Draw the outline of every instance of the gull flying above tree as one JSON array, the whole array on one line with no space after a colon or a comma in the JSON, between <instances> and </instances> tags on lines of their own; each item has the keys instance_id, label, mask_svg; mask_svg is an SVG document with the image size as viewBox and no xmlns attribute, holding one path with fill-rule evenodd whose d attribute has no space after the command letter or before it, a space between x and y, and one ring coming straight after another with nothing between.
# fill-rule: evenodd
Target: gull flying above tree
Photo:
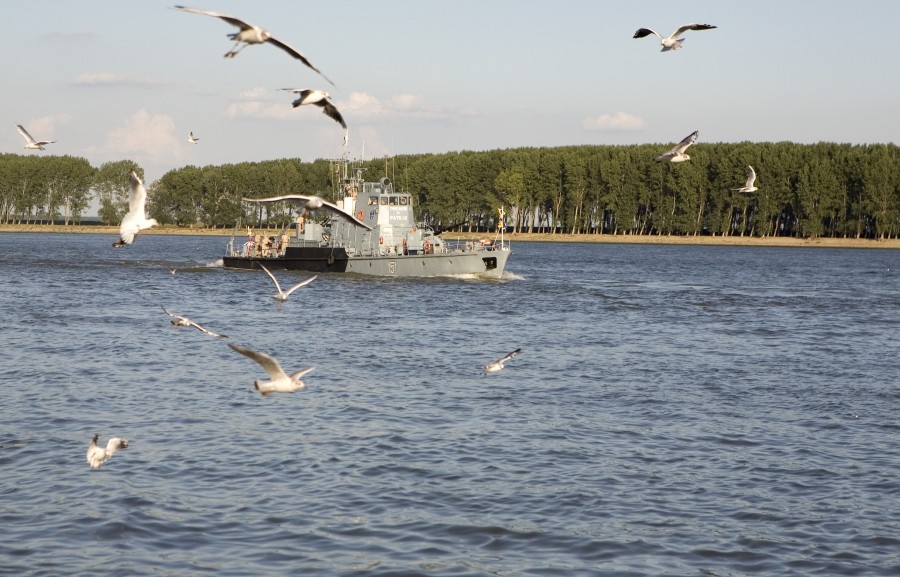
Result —
<instances>
[{"instance_id":1,"label":"gull flying above tree","mask_svg":"<svg viewBox=\"0 0 900 577\"><path fill-rule=\"evenodd\" d=\"M120 235L119 239L113 243L114 248L132 244L139 233L143 230L148 229L159 223L153 218L147 219L145 215L146 191L141 180L133 170L129 176L129 180L131 187L129 202L129 209L121 222L119 231Z\"/></svg>"},{"instance_id":2,"label":"gull flying above tree","mask_svg":"<svg viewBox=\"0 0 900 577\"><path fill-rule=\"evenodd\" d=\"M296 108L303 105L315 105L320 107L325 114L340 124L345 130L347 126L340 113L334 105L330 101L330 94L325 91L319 90L288 88L283 88L280 90L291 91L300 96L292 102L292 106Z\"/></svg>"},{"instance_id":3,"label":"gull flying above tree","mask_svg":"<svg viewBox=\"0 0 900 577\"><path fill-rule=\"evenodd\" d=\"M228 23L239 28L239 32L228 34L229 38L235 41L234 47L223 56L227 58L233 58L248 45L253 44L269 43L283 50L295 58L300 60L308 67L315 71L333 85L335 84L307 59L301 52L273 37L269 31L243 21L235 17L211 11L197 9L176 5L175 9L186 12L219 18ZM243 46L239 47L243 42Z\"/></svg>"},{"instance_id":4,"label":"gull flying above tree","mask_svg":"<svg viewBox=\"0 0 900 577\"><path fill-rule=\"evenodd\" d=\"M292 201L299 201L304 203L304 208L308 211L312 212L324 208L330 212L343 218L353 224L367 229L372 231L372 227L358 219L352 214L327 201L316 195L285 195L281 196L257 199L247 198L241 199L246 202L269 202Z\"/></svg>"},{"instance_id":5,"label":"gull flying above tree","mask_svg":"<svg viewBox=\"0 0 900 577\"><path fill-rule=\"evenodd\" d=\"M754 192L758 190L758 187L755 186L756 174L752 166L748 165L748 170L746 174L746 181L743 187L735 189L732 189L738 192L745 193Z\"/></svg>"},{"instance_id":6,"label":"gull flying above tree","mask_svg":"<svg viewBox=\"0 0 900 577\"><path fill-rule=\"evenodd\" d=\"M678 36L689 30L705 30L717 28L717 26L706 24L696 24L692 23L683 25L676 29L669 37L663 37L654 30L647 28L641 28L636 31L633 37L634 39L643 38L652 34L656 35L660 39L661 49L662 52L673 50L677 50L682 47L684 40Z\"/></svg>"},{"instance_id":7,"label":"gull flying above tree","mask_svg":"<svg viewBox=\"0 0 900 577\"><path fill-rule=\"evenodd\" d=\"M655 160L658 162L666 162L675 163L684 162L690 160L690 156L685 153L688 147L698 139L699 131L694 131L673 148L667 152L659 156Z\"/></svg>"},{"instance_id":8,"label":"gull flying above tree","mask_svg":"<svg viewBox=\"0 0 900 577\"><path fill-rule=\"evenodd\" d=\"M232 349L258 363L264 370L271 380L267 381L259 379L254 381L254 388L264 396L274 392L292 392L307 386L299 379L314 369L314 367L306 368L288 375L284 371L276 359L267 354L249 349L235 344L228 344Z\"/></svg>"},{"instance_id":9,"label":"gull flying above tree","mask_svg":"<svg viewBox=\"0 0 900 577\"><path fill-rule=\"evenodd\" d=\"M169 316L172 317L171 324L177 327L192 327L197 329L202 332L214 337L221 338L228 338L227 336L213 332L209 330L185 316L175 313L163 307L160 308Z\"/></svg>"},{"instance_id":10,"label":"gull flying above tree","mask_svg":"<svg viewBox=\"0 0 900 577\"><path fill-rule=\"evenodd\" d=\"M45 150L44 146L55 142L57 141L35 141L22 125L18 124L16 125L18 132L26 139L26 144L25 149L37 149L42 151Z\"/></svg>"}]
</instances>

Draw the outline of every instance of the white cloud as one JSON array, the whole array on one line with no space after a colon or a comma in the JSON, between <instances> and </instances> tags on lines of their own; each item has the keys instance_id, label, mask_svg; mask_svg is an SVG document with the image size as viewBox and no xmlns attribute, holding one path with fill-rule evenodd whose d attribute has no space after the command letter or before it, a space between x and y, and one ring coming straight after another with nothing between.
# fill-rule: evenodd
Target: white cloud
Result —
<instances>
[{"instance_id":1,"label":"white cloud","mask_svg":"<svg viewBox=\"0 0 900 577\"><path fill-rule=\"evenodd\" d=\"M55 132L58 125L64 125L72 122L72 115L61 113L59 114L49 115L31 119L24 126L33 137L38 140L55 138Z\"/></svg>"},{"instance_id":2,"label":"white cloud","mask_svg":"<svg viewBox=\"0 0 900 577\"><path fill-rule=\"evenodd\" d=\"M348 122L355 120L370 120L401 117L406 118L441 118L449 116L447 112L427 106L423 96L415 94L402 94L396 95L387 100L382 100L370 94L361 92L352 92L346 100L331 100ZM268 91L262 88L255 88L238 95L239 101L232 102L228 107L226 114L228 118L244 118L274 120L293 120L308 118L291 107L291 101L297 96L287 92L276 101L274 94L270 99Z\"/></svg>"},{"instance_id":3,"label":"white cloud","mask_svg":"<svg viewBox=\"0 0 900 577\"><path fill-rule=\"evenodd\" d=\"M623 131L640 130L646 125L645 121L641 117L620 111L612 115L608 114L603 114L599 116L586 118L583 122L583 126L586 130L597 131Z\"/></svg>"},{"instance_id":4,"label":"white cloud","mask_svg":"<svg viewBox=\"0 0 900 577\"><path fill-rule=\"evenodd\" d=\"M175 135L175 123L171 116L163 114L151 115L146 109L140 109L124 121L121 126L112 130L108 133L104 147L108 152L114 152L122 157L129 156L147 155L157 157L176 158L181 142Z\"/></svg>"},{"instance_id":5,"label":"white cloud","mask_svg":"<svg viewBox=\"0 0 900 577\"><path fill-rule=\"evenodd\" d=\"M133 86L132 87L150 88L169 85L172 83L167 81L151 80L119 75L106 72L79 73L73 80L72 84L76 86L87 87Z\"/></svg>"}]
</instances>

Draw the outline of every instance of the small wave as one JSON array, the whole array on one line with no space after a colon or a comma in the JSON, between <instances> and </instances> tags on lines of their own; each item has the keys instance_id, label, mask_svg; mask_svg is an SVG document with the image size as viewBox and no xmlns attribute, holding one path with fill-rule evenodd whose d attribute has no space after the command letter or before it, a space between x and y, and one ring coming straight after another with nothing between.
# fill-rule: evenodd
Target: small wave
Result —
<instances>
[{"instance_id":1,"label":"small wave","mask_svg":"<svg viewBox=\"0 0 900 577\"><path fill-rule=\"evenodd\" d=\"M212 262L205 265L208 268L222 268L224 265L223 259L221 258L220 258Z\"/></svg>"},{"instance_id":2,"label":"small wave","mask_svg":"<svg viewBox=\"0 0 900 577\"><path fill-rule=\"evenodd\" d=\"M505 270L502 274L501 277L502 280L525 280L525 277Z\"/></svg>"}]
</instances>

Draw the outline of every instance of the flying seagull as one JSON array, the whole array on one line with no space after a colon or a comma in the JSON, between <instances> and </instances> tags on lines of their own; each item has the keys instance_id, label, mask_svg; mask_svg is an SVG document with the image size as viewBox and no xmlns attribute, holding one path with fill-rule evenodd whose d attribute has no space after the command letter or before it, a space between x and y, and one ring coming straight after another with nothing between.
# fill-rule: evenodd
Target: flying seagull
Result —
<instances>
[{"instance_id":1,"label":"flying seagull","mask_svg":"<svg viewBox=\"0 0 900 577\"><path fill-rule=\"evenodd\" d=\"M86 453L86 459L92 469L98 469L107 461L111 458L113 454L117 451L128 447L128 441L120 438L110 438L105 449L97 445L97 441L101 435L95 434L90 443Z\"/></svg>"},{"instance_id":2,"label":"flying seagull","mask_svg":"<svg viewBox=\"0 0 900 577\"><path fill-rule=\"evenodd\" d=\"M173 312L163 307L161 307L164 312L171 317L173 317L171 324L177 327L193 327L211 336L219 338L228 338L227 336L213 332L209 330L197 323L186 317Z\"/></svg>"},{"instance_id":3,"label":"flying seagull","mask_svg":"<svg viewBox=\"0 0 900 577\"><path fill-rule=\"evenodd\" d=\"M748 170L746 176L746 181L743 187L739 188L733 190L744 193L754 192L758 190L758 187L755 186L756 174L752 166L748 165Z\"/></svg>"},{"instance_id":4,"label":"flying seagull","mask_svg":"<svg viewBox=\"0 0 900 577\"><path fill-rule=\"evenodd\" d=\"M320 107L325 114L340 124L345 130L347 126L340 113L334 105L329 101L330 97L329 93L325 91L319 90L288 88L283 88L282 90L294 92L300 96L292 102L292 106L296 108L302 105L312 104Z\"/></svg>"},{"instance_id":5,"label":"flying seagull","mask_svg":"<svg viewBox=\"0 0 900 577\"><path fill-rule=\"evenodd\" d=\"M25 149L37 149L42 151L45 150L44 146L48 144L54 143L57 141L35 141L22 125L18 124L16 125L18 132L26 139L26 144Z\"/></svg>"},{"instance_id":6,"label":"flying seagull","mask_svg":"<svg viewBox=\"0 0 900 577\"><path fill-rule=\"evenodd\" d=\"M300 60L307 66L319 74L334 86L333 82L329 79L302 54L297 50L273 37L269 31L245 22L235 17L211 11L197 9L176 5L175 9L186 12L210 16L219 18L230 24L239 28L239 32L227 35L236 42L233 48L224 55L227 58L233 58L248 45L255 44L270 43L280 48L295 58ZM242 42L243 46L237 48Z\"/></svg>"},{"instance_id":7,"label":"flying seagull","mask_svg":"<svg viewBox=\"0 0 900 577\"><path fill-rule=\"evenodd\" d=\"M660 34L649 28L641 28L636 31L633 38L638 39L653 34L660 38L661 50L663 52L673 50L677 50L682 47L684 40L678 36L689 30L705 30L717 28L717 26L706 24L696 24L692 23L683 25L677 29L669 36L664 38Z\"/></svg>"},{"instance_id":8,"label":"flying seagull","mask_svg":"<svg viewBox=\"0 0 900 577\"><path fill-rule=\"evenodd\" d=\"M484 365L483 369L485 373L498 372L504 368L504 363L510 360L519 354L522 348L518 348L505 356L491 363Z\"/></svg>"},{"instance_id":9,"label":"flying seagull","mask_svg":"<svg viewBox=\"0 0 900 577\"><path fill-rule=\"evenodd\" d=\"M191 131L188 138L188 142L192 144L196 144L199 142L199 138L194 137L193 133Z\"/></svg>"},{"instance_id":10,"label":"flying seagull","mask_svg":"<svg viewBox=\"0 0 900 577\"><path fill-rule=\"evenodd\" d=\"M113 243L114 248L132 244L139 233L143 230L148 229L159 223L153 218L147 219L145 214L146 191L141 180L133 170L129 176L129 180L131 187L129 202L129 209L121 222L119 231L120 235L119 239Z\"/></svg>"},{"instance_id":11,"label":"flying seagull","mask_svg":"<svg viewBox=\"0 0 900 577\"><path fill-rule=\"evenodd\" d=\"M292 392L307 386L299 379L314 369L313 367L303 369L290 375L286 374L276 359L267 354L249 349L235 344L228 344L232 349L258 363L264 370L271 380L267 381L258 379L254 381L254 388L264 396L274 392Z\"/></svg>"},{"instance_id":12,"label":"flying seagull","mask_svg":"<svg viewBox=\"0 0 900 577\"><path fill-rule=\"evenodd\" d=\"M275 285L278 292L277 294L272 296L272 298L281 303L285 302L291 293L316 279L318 275L315 275L300 282L292 286L286 291L282 290L278 281L274 275L263 265L259 263L260 268L265 271L267 275L271 278Z\"/></svg>"},{"instance_id":13,"label":"flying seagull","mask_svg":"<svg viewBox=\"0 0 900 577\"><path fill-rule=\"evenodd\" d=\"M690 160L690 156L685 153L688 147L698 139L699 131L695 131L686 137L676 146L667 152L657 157L655 160L659 162L668 162L675 163L684 162Z\"/></svg>"},{"instance_id":14,"label":"flying seagull","mask_svg":"<svg viewBox=\"0 0 900 577\"><path fill-rule=\"evenodd\" d=\"M246 202L267 202L296 201L303 202L304 209L311 212L324 208L329 211L343 218L354 225L363 227L369 230L373 230L371 226L361 221L352 214L325 200L318 196L312 195L283 195L283 196L256 199L246 198L241 199Z\"/></svg>"}]
</instances>

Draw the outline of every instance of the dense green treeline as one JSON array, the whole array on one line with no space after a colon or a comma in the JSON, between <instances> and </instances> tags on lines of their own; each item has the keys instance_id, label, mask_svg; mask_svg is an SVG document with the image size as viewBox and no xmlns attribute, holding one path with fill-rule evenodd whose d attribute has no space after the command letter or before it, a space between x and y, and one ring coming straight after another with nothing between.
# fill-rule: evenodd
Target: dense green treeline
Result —
<instances>
[{"instance_id":1,"label":"dense green treeline","mask_svg":"<svg viewBox=\"0 0 900 577\"><path fill-rule=\"evenodd\" d=\"M892 144L856 145L830 143L743 143L700 143L690 148L691 161L679 164L663 164L652 161L667 145L577 146L408 155L359 163L369 181L388 175L400 189L414 194L419 219L441 226L463 222L462 230L495 228L498 206L507 209L506 226L518 232L559 232L589 234L642 234L897 238L900 234L900 147ZM326 160L281 159L272 161L174 169L149 185L148 212L160 222L232 226L239 217L252 224L282 225L290 219L289 206L241 206L240 197L265 197L291 193L316 194L333 200L339 180L339 165ZM0 155L0 216L5 223L44 214L76 219L94 192L100 200L102 221L116 223L127 206L127 172L138 167L131 161L108 163L95 170L83 159L69 157ZM756 193L740 193L748 163L758 172Z\"/></svg>"}]
</instances>

